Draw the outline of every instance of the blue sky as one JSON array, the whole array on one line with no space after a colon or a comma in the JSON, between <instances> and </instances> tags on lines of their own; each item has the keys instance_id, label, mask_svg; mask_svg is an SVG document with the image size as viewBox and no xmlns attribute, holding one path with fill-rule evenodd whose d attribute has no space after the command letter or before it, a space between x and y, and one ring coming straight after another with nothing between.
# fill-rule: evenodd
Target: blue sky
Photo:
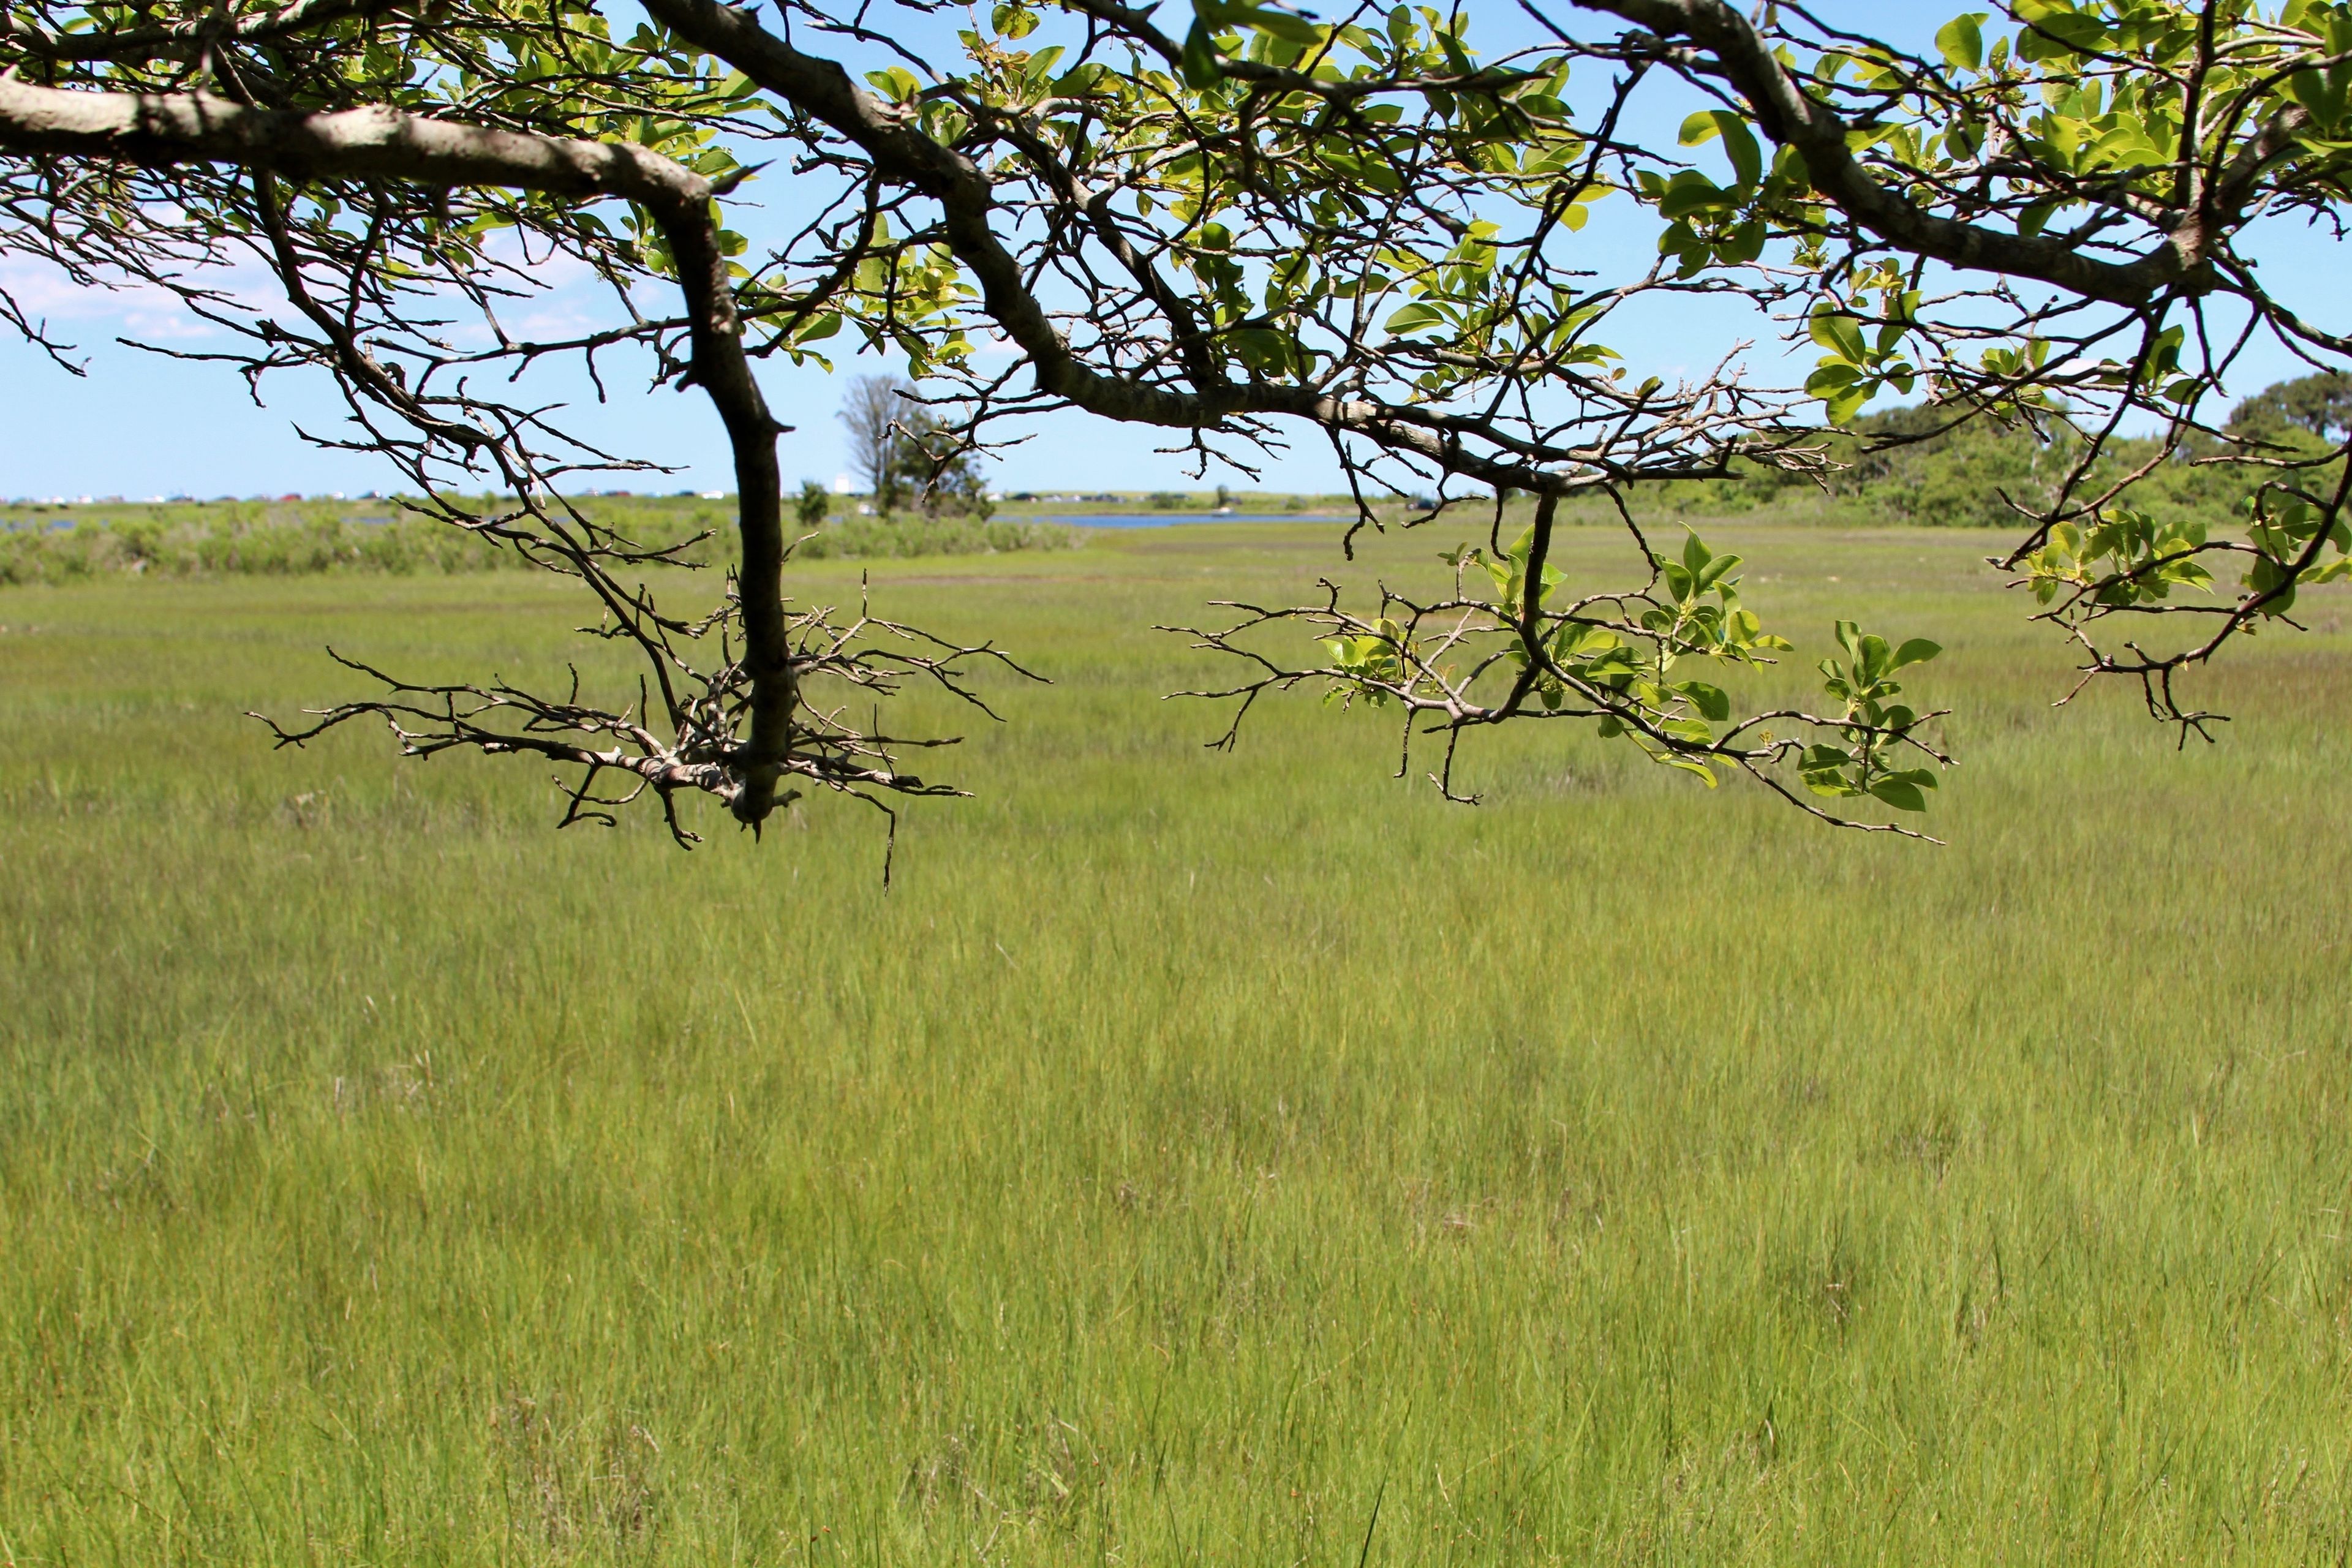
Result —
<instances>
[{"instance_id":1,"label":"blue sky","mask_svg":"<svg viewBox=\"0 0 2352 1568\"><path fill-rule=\"evenodd\" d=\"M80 289L13 264L0 264L0 277L88 358L88 376L72 377L19 342L0 340L0 497L197 495L356 492L393 484L390 469L361 455L323 451L300 439L296 424L331 434L341 419L341 403L322 377L277 376L265 385L268 405L256 406L240 378L224 367L173 361L118 345L117 337L142 337L187 351L208 346L197 324L147 299ZM698 393L650 392L615 359L603 364L613 402L599 408L585 378L568 369L539 376L541 395L572 404L576 425L614 448L678 466L678 475L624 480L638 489L726 489L730 483L724 437ZM991 479L1003 489L1125 489L1213 484L1230 474L1192 480L1185 458L1156 452L1169 435L1068 412L1035 421L1032 439L997 463ZM1640 375L1708 366L1739 338L1771 343L1773 324L1731 301L1684 300L1631 319L1610 340ZM845 363L836 375L770 363L761 378L779 416L798 428L781 446L786 477L832 482L847 466L837 420L842 377L887 367L872 362ZM2336 298L2339 247L2315 234L2274 236L2264 258L2273 287L2310 299L2324 324L2344 325ZM1643 267L1654 254L1653 228L1622 197L1604 202L1580 238L1603 277ZM1331 458L1307 432L1294 454L1268 468L1263 483L1275 489L1324 489L1338 483ZM1913 3L1867 7L1873 24L1899 35L1929 31L1946 10ZM2302 368L2273 353L2251 359L2239 395ZM1496 28L1487 48L1517 42L1526 25L1516 8L1486 0ZM793 205L789 176L774 175L748 192L782 218ZM1670 140L1679 106L1662 102L1650 117ZM571 309L560 293L548 306L557 318Z\"/></svg>"}]
</instances>

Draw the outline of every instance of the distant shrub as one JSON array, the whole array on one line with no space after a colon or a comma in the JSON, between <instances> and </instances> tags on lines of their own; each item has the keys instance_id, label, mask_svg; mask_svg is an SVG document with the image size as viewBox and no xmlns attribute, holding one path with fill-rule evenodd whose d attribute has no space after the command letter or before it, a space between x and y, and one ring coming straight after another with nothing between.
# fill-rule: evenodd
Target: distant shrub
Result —
<instances>
[{"instance_id":1,"label":"distant shrub","mask_svg":"<svg viewBox=\"0 0 2352 1568\"><path fill-rule=\"evenodd\" d=\"M362 521L315 505L295 510L236 502L172 508L168 513L114 519L83 517L62 528L47 518L0 522L0 585L68 583L120 574L169 576L302 575L347 571L399 574L433 571L451 574L513 568L525 563L514 552L444 522L407 514ZM857 518L821 528L796 552L801 559L956 554L1070 548L1078 542L1076 531L1060 525L985 521L968 517L913 518L897 522ZM715 508L643 503L604 520L639 546L679 549L682 560L715 566L730 559L727 519Z\"/></svg>"},{"instance_id":2,"label":"distant shrub","mask_svg":"<svg viewBox=\"0 0 2352 1568\"><path fill-rule=\"evenodd\" d=\"M1063 524L979 521L966 517L916 517L894 521L851 517L826 527L798 544L795 559L902 557L938 554L968 554L1070 549L1080 542L1078 531Z\"/></svg>"},{"instance_id":3,"label":"distant shrub","mask_svg":"<svg viewBox=\"0 0 2352 1568\"><path fill-rule=\"evenodd\" d=\"M1948 431L1948 414L1928 407L1899 406L1864 416L1848 430L1821 432L1818 440L1832 466L1819 479L1738 459L1725 478L1663 485L1650 502L1671 510L1727 515L1763 510L1782 521L2002 528L2021 521L2020 509L2048 505L2082 448L2082 436L2062 421L2051 420L2044 430L2001 426L1981 419ZM2094 490L2146 466L2141 494L2169 514L2194 516L2216 524L2231 519L2248 487L2240 472L2197 464L2214 448L2210 441L2192 437L2168 458L2150 438L2111 439L2090 478Z\"/></svg>"}]
</instances>

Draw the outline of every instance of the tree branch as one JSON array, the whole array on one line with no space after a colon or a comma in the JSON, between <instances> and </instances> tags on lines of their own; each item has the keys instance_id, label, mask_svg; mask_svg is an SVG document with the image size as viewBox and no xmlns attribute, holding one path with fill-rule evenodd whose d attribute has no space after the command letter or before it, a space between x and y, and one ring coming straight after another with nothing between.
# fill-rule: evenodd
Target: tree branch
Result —
<instances>
[{"instance_id":1,"label":"tree branch","mask_svg":"<svg viewBox=\"0 0 2352 1568\"><path fill-rule=\"evenodd\" d=\"M634 201L651 212L668 243L686 302L695 377L721 416L734 449L742 563L738 584L751 689L750 735L732 763L742 777L729 804L739 820L756 826L772 811L792 737L797 694L780 583L785 552L775 422L752 375L711 213L712 182L643 147L488 129L377 107L316 115L254 108L204 92L179 94L68 91L0 77L0 152L118 160L151 168L211 162L296 178L394 178L437 185L495 185L573 196L610 195ZM378 386L374 395L405 402L397 389Z\"/></svg>"},{"instance_id":2,"label":"tree branch","mask_svg":"<svg viewBox=\"0 0 2352 1568\"><path fill-rule=\"evenodd\" d=\"M2203 293L2214 281L2198 226L2187 226L2149 254L2129 262L2109 262L2089 256L2062 237L2006 233L1929 213L1874 179L1853 155L1845 118L1799 85L1753 25L1725 0L1571 0L1581 9L1612 14L1665 38L1685 37L1706 50L1754 113L1757 125L1775 142L1798 151L1814 188L1869 232L1908 251L1968 269L2005 274L2045 282L2082 298L2136 307L2170 288Z\"/></svg>"}]
</instances>

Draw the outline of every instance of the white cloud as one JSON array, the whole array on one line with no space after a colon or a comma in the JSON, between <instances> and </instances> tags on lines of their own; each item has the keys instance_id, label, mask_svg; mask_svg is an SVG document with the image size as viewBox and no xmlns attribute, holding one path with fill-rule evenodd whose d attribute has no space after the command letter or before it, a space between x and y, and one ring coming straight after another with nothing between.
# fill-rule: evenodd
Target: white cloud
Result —
<instances>
[{"instance_id":1,"label":"white cloud","mask_svg":"<svg viewBox=\"0 0 2352 1568\"><path fill-rule=\"evenodd\" d=\"M78 325L106 334L144 339L184 341L216 336L220 330L190 312L171 291L148 282L127 282L115 289L79 283L56 266L36 258L14 255L0 258L0 285L27 317L54 323L68 336ZM267 275L257 268L224 268L206 284L240 299Z\"/></svg>"}]
</instances>

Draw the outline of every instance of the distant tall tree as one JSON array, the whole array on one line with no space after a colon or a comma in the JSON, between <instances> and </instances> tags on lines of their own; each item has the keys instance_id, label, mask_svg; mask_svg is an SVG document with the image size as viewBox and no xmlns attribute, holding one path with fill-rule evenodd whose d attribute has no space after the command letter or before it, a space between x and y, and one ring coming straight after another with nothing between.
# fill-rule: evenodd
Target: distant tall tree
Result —
<instances>
[{"instance_id":1,"label":"distant tall tree","mask_svg":"<svg viewBox=\"0 0 2352 1568\"><path fill-rule=\"evenodd\" d=\"M985 479L975 458L969 453L957 457L943 467L924 489L925 510L933 515L950 511L984 521L993 513L994 503L988 494Z\"/></svg>"},{"instance_id":2,"label":"distant tall tree","mask_svg":"<svg viewBox=\"0 0 2352 1568\"><path fill-rule=\"evenodd\" d=\"M2279 383L2237 405L2228 424L2231 434L2260 438L2288 430L2299 430L2332 442L2352 436L2352 374L2330 371Z\"/></svg>"},{"instance_id":3,"label":"distant tall tree","mask_svg":"<svg viewBox=\"0 0 2352 1568\"><path fill-rule=\"evenodd\" d=\"M916 388L902 376L860 375L850 382L839 416L851 437L851 468L865 482L878 512L887 515L896 509L906 477L901 421L919 406L908 401Z\"/></svg>"},{"instance_id":4,"label":"distant tall tree","mask_svg":"<svg viewBox=\"0 0 2352 1568\"><path fill-rule=\"evenodd\" d=\"M901 484L913 490L915 502L928 517L951 510L985 518L992 510L976 454L957 436L953 423L921 405L908 404L898 421L893 464Z\"/></svg>"}]
</instances>

